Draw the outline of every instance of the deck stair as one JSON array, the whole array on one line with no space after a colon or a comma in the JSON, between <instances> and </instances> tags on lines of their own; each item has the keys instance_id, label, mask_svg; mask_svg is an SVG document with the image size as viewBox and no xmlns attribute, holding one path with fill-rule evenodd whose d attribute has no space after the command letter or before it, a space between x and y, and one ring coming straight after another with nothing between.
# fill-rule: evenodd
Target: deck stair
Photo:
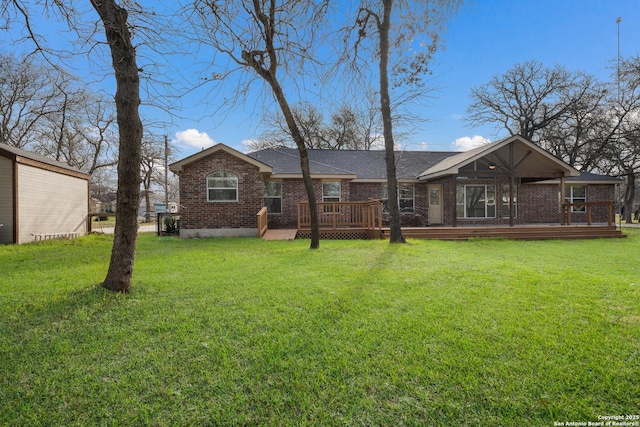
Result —
<instances>
[{"instance_id":1,"label":"deck stair","mask_svg":"<svg viewBox=\"0 0 640 427\"><path fill-rule=\"evenodd\" d=\"M430 227L402 228L404 238L444 240L467 240L475 238L496 238L522 240L579 239L608 238L623 238L627 236L614 226L605 225L601 226L575 226L546 225L542 226L490 227ZM385 238L388 237L388 229L383 229L382 232Z\"/></svg>"},{"instance_id":2,"label":"deck stair","mask_svg":"<svg viewBox=\"0 0 640 427\"><path fill-rule=\"evenodd\" d=\"M265 233L262 238L265 240L295 240L298 230L296 229L268 229Z\"/></svg>"}]
</instances>

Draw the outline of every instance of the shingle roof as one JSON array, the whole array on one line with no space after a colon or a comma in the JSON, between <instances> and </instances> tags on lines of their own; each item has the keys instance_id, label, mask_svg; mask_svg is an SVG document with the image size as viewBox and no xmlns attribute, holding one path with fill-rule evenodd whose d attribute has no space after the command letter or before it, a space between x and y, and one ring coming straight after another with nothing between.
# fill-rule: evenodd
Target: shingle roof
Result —
<instances>
[{"instance_id":1,"label":"shingle roof","mask_svg":"<svg viewBox=\"0 0 640 427\"><path fill-rule=\"evenodd\" d=\"M561 165L573 175L578 174L577 170L557 159L547 152L518 137L511 137L464 152L404 151L395 151L397 175L398 181L415 181L428 175L437 176L444 176L457 173L455 169L476 158L519 139L523 144L531 146L543 158ZM363 181L375 181L380 182L386 180L385 150L334 150L308 149L309 163L312 176L328 177L332 176ZM270 148L244 154L222 144L218 144L170 165L172 171L179 173L184 166L222 150L247 161L253 162L261 167L261 171L267 172L275 177L301 177L301 171L299 151L294 148ZM573 176L572 180L608 183L614 178L602 175L582 173L578 176Z\"/></svg>"},{"instance_id":2,"label":"shingle roof","mask_svg":"<svg viewBox=\"0 0 640 427\"><path fill-rule=\"evenodd\" d=\"M363 151L359 150L322 150L313 149L308 150L311 173L317 175L354 175L359 180L386 180L385 152L380 150ZM458 153L452 152L403 151L395 151L397 175L399 180L414 180L423 171L443 160ZM274 148L257 151L246 155L273 167L273 174L301 174L299 150L290 148Z\"/></svg>"},{"instance_id":3,"label":"shingle roof","mask_svg":"<svg viewBox=\"0 0 640 427\"><path fill-rule=\"evenodd\" d=\"M300 156L297 149L287 148L273 148L261 150L247 154L247 156L273 167L273 174L301 174ZM308 150L311 174L320 175L354 175L353 171L336 167L331 165L332 161L325 156L318 155L315 152L324 150ZM325 150L327 151L337 151L335 150Z\"/></svg>"},{"instance_id":4,"label":"shingle roof","mask_svg":"<svg viewBox=\"0 0 640 427\"><path fill-rule=\"evenodd\" d=\"M565 178L566 181L583 181L607 183L618 183L623 180L622 178L605 175L598 174L587 172L580 172L580 176L570 177Z\"/></svg>"}]
</instances>

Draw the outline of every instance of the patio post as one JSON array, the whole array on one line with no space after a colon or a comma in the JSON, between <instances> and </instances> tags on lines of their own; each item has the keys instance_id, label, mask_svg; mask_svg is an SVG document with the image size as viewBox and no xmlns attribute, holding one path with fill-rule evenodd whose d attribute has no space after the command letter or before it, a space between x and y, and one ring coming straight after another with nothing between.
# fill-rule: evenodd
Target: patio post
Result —
<instances>
[{"instance_id":1,"label":"patio post","mask_svg":"<svg viewBox=\"0 0 640 427\"><path fill-rule=\"evenodd\" d=\"M560 220L560 224L563 225L565 224L564 206L565 200L565 178L563 174L560 179L560 216L561 214ZM569 206L569 210L571 209Z\"/></svg>"},{"instance_id":2,"label":"patio post","mask_svg":"<svg viewBox=\"0 0 640 427\"><path fill-rule=\"evenodd\" d=\"M510 227L514 227L514 209L515 206L514 201L514 177L512 172L509 177L509 223Z\"/></svg>"}]
</instances>

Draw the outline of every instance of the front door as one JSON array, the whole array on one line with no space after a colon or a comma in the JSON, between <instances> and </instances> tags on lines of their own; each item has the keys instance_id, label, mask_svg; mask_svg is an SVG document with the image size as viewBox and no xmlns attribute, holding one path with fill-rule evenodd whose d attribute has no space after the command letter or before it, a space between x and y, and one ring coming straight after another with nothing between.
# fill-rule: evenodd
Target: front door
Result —
<instances>
[{"instance_id":1,"label":"front door","mask_svg":"<svg viewBox=\"0 0 640 427\"><path fill-rule=\"evenodd\" d=\"M428 185L429 202L428 211L428 221L430 225L437 224L442 224L443 222L442 192L442 185Z\"/></svg>"}]
</instances>

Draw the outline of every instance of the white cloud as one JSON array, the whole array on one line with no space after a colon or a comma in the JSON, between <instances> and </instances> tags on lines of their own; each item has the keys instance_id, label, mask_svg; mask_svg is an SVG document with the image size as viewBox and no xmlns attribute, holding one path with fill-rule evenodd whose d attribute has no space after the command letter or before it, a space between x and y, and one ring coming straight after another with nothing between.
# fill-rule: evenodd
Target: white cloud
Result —
<instances>
[{"instance_id":1,"label":"white cloud","mask_svg":"<svg viewBox=\"0 0 640 427\"><path fill-rule=\"evenodd\" d=\"M462 137L455 140L452 144L455 149L459 151L467 151L474 148L487 144L492 141L479 135L476 135L472 137Z\"/></svg>"},{"instance_id":2,"label":"white cloud","mask_svg":"<svg viewBox=\"0 0 640 427\"><path fill-rule=\"evenodd\" d=\"M422 142L419 142L408 144L402 146L397 148L399 150L423 151L427 151L429 148L428 143L424 141L420 141ZM380 149L384 150L384 143L380 148Z\"/></svg>"},{"instance_id":3,"label":"white cloud","mask_svg":"<svg viewBox=\"0 0 640 427\"><path fill-rule=\"evenodd\" d=\"M193 147L204 149L216 144L216 141L209 137L206 132L201 132L196 129L186 129L188 130L180 131L176 132L175 137L175 141L179 143Z\"/></svg>"},{"instance_id":4,"label":"white cloud","mask_svg":"<svg viewBox=\"0 0 640 427\"><path fill-rule=\"evenodd\" d=\"M257 139L243 139L242 142L243 149L241 151L247 153L245 152L250 152L259 150L261 146L261 144L260 146L261 141Z\"/></svg>"}]
</instances>

